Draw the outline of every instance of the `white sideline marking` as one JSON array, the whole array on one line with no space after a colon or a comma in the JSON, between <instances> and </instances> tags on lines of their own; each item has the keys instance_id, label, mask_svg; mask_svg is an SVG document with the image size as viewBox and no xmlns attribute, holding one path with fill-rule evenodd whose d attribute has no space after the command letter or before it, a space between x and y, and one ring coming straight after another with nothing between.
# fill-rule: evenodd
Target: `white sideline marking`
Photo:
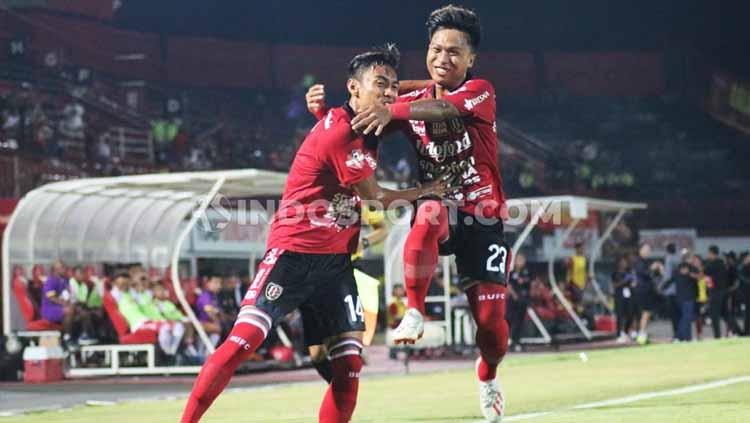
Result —
<instances>
[{"instance_id":1,"label":"white sideline marking","mask_svg":"<svg viewBox=\"0 0 750 423\"><path fill-rule=\"evenodd\" d=\"M668 390L643 393L620 398L613 399L582 404L557 410L522 414L509 416L503 419L504 422L511 422L531 419L567 411L600 408L615 405L620 405L656 398L683 395L701 391L719 388L735 384L750 382L750 376L733 377L706 383ZM483 419L475 423L484 423Z\"/></svg>"}]
</instances>

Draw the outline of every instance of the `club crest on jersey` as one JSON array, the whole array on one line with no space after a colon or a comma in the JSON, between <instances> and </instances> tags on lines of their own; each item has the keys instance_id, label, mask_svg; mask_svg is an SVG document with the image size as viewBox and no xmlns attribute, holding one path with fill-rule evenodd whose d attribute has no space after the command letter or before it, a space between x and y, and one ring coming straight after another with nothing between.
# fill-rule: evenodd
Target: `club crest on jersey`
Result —
<instances>
[{"instance_id":1,"label":"club crest on jersey","mask_svg":"<svg viewBox=\"0 0 750 423\"><path fill-rule=\"evenodd\" d=\"M283 291L283 287L271 281L267 286L265 290L265 297L270 301L274 301L278 299L282 295Z\"/></svg>"},{"instance_id":2,"label":"club crest on jersey","mask_svg":"<svg viewBox=\"0 0 750 423\"><path fill-rule=\"evenodd\" d=\"M365 164L374 170L377 166L377 162L370 154L359 149L355 149L348 155L345 163L347 167L354 169L363 169Z\"/></svg>"}]
</instances>

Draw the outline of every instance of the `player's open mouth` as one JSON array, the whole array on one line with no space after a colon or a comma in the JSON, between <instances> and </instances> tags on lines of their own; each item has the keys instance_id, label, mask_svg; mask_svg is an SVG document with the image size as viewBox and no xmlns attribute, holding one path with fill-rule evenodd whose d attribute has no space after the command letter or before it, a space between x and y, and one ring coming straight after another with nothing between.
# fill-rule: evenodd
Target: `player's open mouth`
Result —
<instances>
[{"instance_id":1,"label":"player's open mouth","mask_svg":"<svg viewBox=\"0 0 750 423\"><path fill-rule=\"evenodd\" d=\"M449 70L447 68L435 66L433 68L436 74L440 76L444 76L448 74Z\"/></svg>"}]
</instances>

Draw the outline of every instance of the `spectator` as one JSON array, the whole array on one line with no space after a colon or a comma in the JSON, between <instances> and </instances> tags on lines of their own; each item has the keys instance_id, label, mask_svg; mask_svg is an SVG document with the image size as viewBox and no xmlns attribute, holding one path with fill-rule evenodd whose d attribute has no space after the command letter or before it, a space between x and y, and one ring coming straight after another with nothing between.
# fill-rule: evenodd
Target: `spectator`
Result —
<instances>
[{"instance_id":1,"label":"spectator","mask_svg":"<svg viewBox=\"0 0 750 423\"><path fill-rule=\"evenodd\" d=\"M690 341L692 337L691 323L694 318L694 312L695 302L698 293L697 286L697 282L700 274L696 272L691 272L691 267L686 261L678 265L677 271L667 283L668 284L676 287L675 292L675 297L680 307L680 317L676 339L683 342Z\"/></svg>"},{"instance_id":2,"label":"spectator","mask_svg":"<svg viewBox=\"0 0 750 423\"><path fill-rule=\"evenodd\" d=\"M702 259L697 255L688 256L688 262L690 266L690 271L698 274L696 304L695 323L697 339L700 340L702 337L702 333L703 323L708 313L707 307L708 299L708 281L709 279L704 272Z\"/></svg>"},{"instance_id":3,"label":"spectator","mask_svg":"<svg viewBox=\"0 0 750 423\"><path fill-rule=\"evenodd\" d=\"M634 286L636 307L640 318L639 331L636 339L639 344L644 345L648 342L648 325L653 311L655 307L656 298L655 287L652 273L647 263L648 258L651 254L651 246L647 243L642 243L639 247L638 255L633 266L635 274L635 281Z\"/></svg>"},{"instance_id":4,"label":"spectator","mask_svg":"<svg viewBox=\"0 0 750 423\"><path fill-rule=\"evenodd\" d=\"M659 288L666 301L667 311L672 325L673 339L677 339L678 324L680 320L680 312L681 308L676 296L677 285L674 283L670 283L681 260L677 252L675 243L669 243L666 247L666 255L664 265L663 283Z\"/></svg>"},{"instance_id":5,"label":"spectator","mask_svg":"<svg viewBox=\"0 0 750 423\"><path fill-rule=\"evenodd\" d=\"M205 288L197 300L196 305L198 313L198 318L202 324L203 328L209 335L213 344L216 345L221 339L223 334L229 332L224 330L229 329L225 324L225 320L222 315L223 314L218 301L218 294L222 286L222 281L220 277L216 276L211 276L205 284Z\"/></svg>"},{"instance_id":6,"label":"spectator","mask_svg":"<svg viewBox=\"0 0 750 423\"><path fill-rule=\"evenodd\" d=\"M725 255L725 263L727 267L728 281L728 286L727 311L732 321L735 325L734 335L742 335L741 328L735 323L736 321L735 317L740 310L740 298L738 274L738 263L735 251L731 251Z\"/></svg>"},{"instance_id":7,"label":"spectator","mask_svg":"<svg viewBox=\"0 0 750 423\"><path fill-rule=\"evenodd\" d=\"M83 345L88 344L92 344L98 342L97 335L97 328L103 328L104 316L102 296L104 291L103 283L92 278L91 271L84 272L80 267L75 267L73 275L69 280L69 284L72 301L75 307L75 314L80 317L83 324L83 330L78 342Z\"/></svg>"},{"instance_id":8,"label":"spectator","mask_svg":"<svg viewBox=\"0 0 750 423\"><path fill-rule=\"evenodd\" d=\"M165 319L161 318L153 320L146 315L131 292L138 292L137 287L130 279L126 273L116 275L111 293L117 303L119 311L128 323L131 332L136 332L140 330L152 330L158 333L158 342L160 347L164 353L171 357L175 355L180 344L184 333L184 325L180 325L172 324Z\"/></svg>"},{"instance_id":9,"label":"spectator","mask_svg":"<svg viewBox=\"0 0 750 423\"><path fill-rule=\"evenodd\" d=\"M184 327L184 335L182 339L182 343L185 347L185 354L190 357L196 357L198 354L195 348L195 331L193 325L189 323L187 318L169 298L169 292L161 281L153 284L154 302L163 318L175 325L180 325Z\"/></svg>"},{"instance_id":10,"label":"spectator","mask_svg":"<svg viewBox=\"0 0 750 423\"><path fill-rule=\"evenodd\" d=\"M530 302L530 291L532 276L526 265L526 256L522 253L518 253L515 259L514 268L510 275L508 290L509 296L507 317L509 322L512 347L516 351L522 351L523 347L520 342L527 309Z\"/></svg>"},{"instance_id":11,"label":"spectator","mask_svg":"<svg viewBox=\"0 0 750 423\"><path fill-rule=\"evenodd\" d=\"M154 294L150 287L145 273L138 273L134 279L131 279L131 294L137 303L140 309L149 320L156 322L166 320L165 316L161 312L154 299Z\"/></svg>"},{"instance_id":12,"label":"spectator","mask_svg":"<svg viewBox=\"0 0 750 423\"><path fill-rule=\"evenodd\" d=\"M740 259L740 264L737 271L739 286L740 297L741 297L744 304L744 319L743 332L744 336L750 336L750 254L746 253Z\"/></svg>"},{"instance_id":13,"label":"spectator","mask_svg":"<svg viewBox=\"0 0 750 423\"><path fill-rule=\"evenodd\" d=\"M61 133L68 137L79 139L83 139L85 127L84 119L85 109L77 100L65 106L63 113L63 119L60 120L59 129Z\"/></svg>"},{"instance_id":14,"label":"spectator","mask_svg":"<svg viewBox=\"0 0 750 423\"><path fill-rule=\"evenodd\" d=\"M236 315L239 311L240 305L242 301L244 293L242 290L242 284L240 279L236 276L232 276L225 279L222 288L217 296L220 308L225 315Z\"/></svg>"},{"instance_id":15,"label":"spectator","mask_svg":"<svg viewBox=\"0 0 750 423\"><path fill-rule=\"evenodd\" d=\"M61 324L63 328L63 341L67 347L75 347L75 342L72 338L74 328L75 310L71 300L68 283L68 281L65 277L65 268L62 262L58 260L53 263L51 275L46 278L42 289L41 314L42 318L53 323Z\"/></svg>"},{"instance_id":16,"label":"spectator","mask_svg":"<svg viewBox=\"0 0 750 423\"><path fill-rule=\"evenodd\" d=\"M538 278L534 278L531 283L530 296L531 305L536 314L543 320L554 320L556 317L555 306L552 293Z\"/></svg>"},{"instance_id":17,"label":"spectator","mask_svg":"<svg viewBox=\"0 0 750 423\"><path fill-rule=\"evenodd\" d=\"M710 278L709 291L709 313L711 320L714 336L717 339L722 336L720 322L723 317L727 326L727 330L729 335L735 334L739 332L736 322L731 314L729 310L729 277L726 265L719 255L719 248L715 245L711 245L708 252L707 259L704 266L706 275Z\"/></svg>"},{"instance_id":18,"label":"spectator","mask_svg":"<svg viewBox=\"0 0 750 423\"><path fill-rule=\"evenodd\" d=\"M583 292L586 287L587 282L589 278L587 268L587 260L584 251L584 244L578 241L575 245L575 254L568 259L567 266L568 270L567 275L567 281L571 284L572 292L572 297L575 303L580 306L579 302L583 299Z\"/></svg>"},{"instance_id":19,"label":"spectator","mask_svg":"<svg viewBox=\"0 0 750 423\"><path fill-rule=\"evenodd\" d=\"M38 264L33 266L32 271L32 277L27 286L27 290L29 294L29 297L34 304L36 312L41 314L42 295L43 287L47 277L43 266ZM41 316L36 314L35 318L39 318Z\"/></svg>"},{"instance_id":20,"label":"spectator","mask_svg":"<svg viewBox=\"0 0 750 423\"><path fill-rule=\"evenodd\" d=\"M632 330L635 314L635 310L633 298L633 288L634 276L630 267L627 257L623 256L618 259L616 271L612 273L612 285L614 289L615 310L616 316L617 332L619 336L617 340L618 343L624 343L628 341L628 333Z\"/></svg>"}]
</instances>

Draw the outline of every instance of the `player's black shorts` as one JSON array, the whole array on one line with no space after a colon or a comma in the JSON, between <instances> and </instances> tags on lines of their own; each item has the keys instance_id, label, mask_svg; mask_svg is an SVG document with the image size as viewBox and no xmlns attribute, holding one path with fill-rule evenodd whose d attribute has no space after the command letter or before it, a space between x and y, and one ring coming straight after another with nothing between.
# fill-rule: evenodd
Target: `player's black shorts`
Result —
<instances>
[{"instance_id":1,"label":"player's black shorts","mask_svg":"<svg viewBox=\"0 0 750 423\"><path fill-rule=\"evenodd\" d=\"M349 254L308 254L272 249L267 252L242 305L252 305L268 314L274 322L298 308L302 314L305 342L308 346L322 344L326 338L352 331L364 331L364 316L353 273L353 269Z\"/></svg>"},{"instance_id":2,"label":"player's black shorts","mask_svg":"<svg viewBox=\"0 0 750 423\"><path fill-rule=\"evenodd\" d=\"M439 255L455 255L456 259L457 270L460 277L460 284L465 287L469 285L474 281L488 281L506 285L512 254L511 248L506 244L504 238L502 221L498 219L495 223L479 222L472 216L461 211L457 211L456 221L449 224L449 239L439 245Z\"/></svg>"}]
</instances>

